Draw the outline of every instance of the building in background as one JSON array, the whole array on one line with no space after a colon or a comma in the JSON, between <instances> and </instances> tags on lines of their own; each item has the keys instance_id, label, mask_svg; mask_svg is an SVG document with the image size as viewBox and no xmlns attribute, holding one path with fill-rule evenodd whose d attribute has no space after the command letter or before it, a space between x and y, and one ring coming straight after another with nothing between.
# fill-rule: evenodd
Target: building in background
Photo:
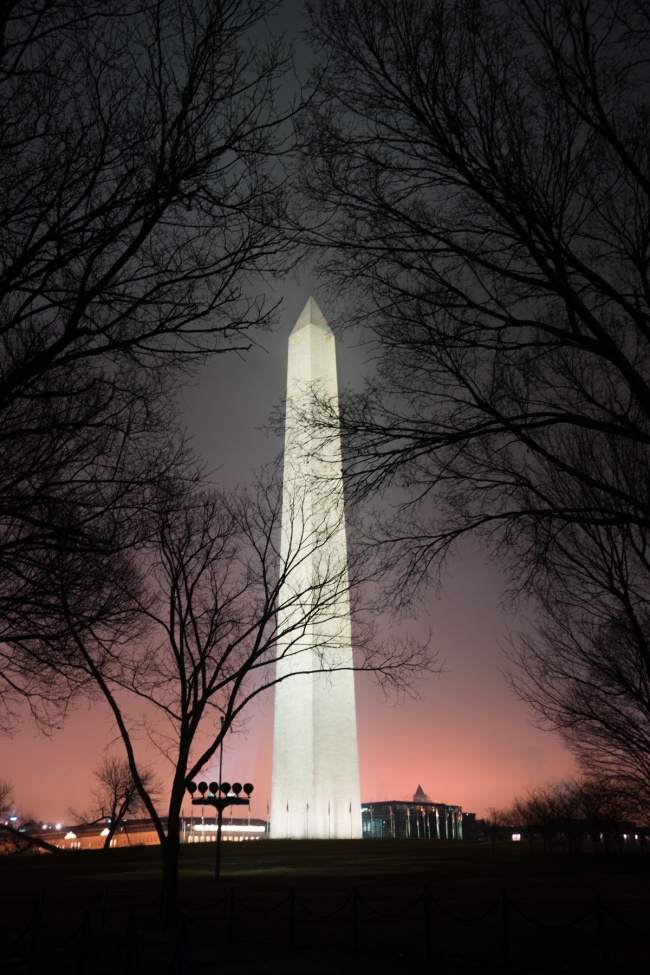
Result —
<instances>
[{"instance_id":1,"label":"building in background","mask_svg":"<svg viewBox=\"0 0 650 975\"><path fill-rule=\"evenodd\" d=\"M83 824L59 827L55 826L33 825L25 829L26 838L33 836L61 849L72 850L102 849L108 831L105 822L91 824ZM110 849L159 845L159 838L151 820L147 818L122 822L111 840ZM223 818L223 841L259 840L268 838L269 824L263 820L251 818ZM217 830L216 818L199 816L183 817L180 825L181 841L191 843L216 842ZM31 852L47 852L37 846L32 846ZM166 818L162 817L162 823L166 829Z\"/></svg>"},{"instance_id":2,"label":"building in background","mask_svg":"<svg viewBox=\"0 0 650 975\"><path fill-rule=\"evenodd\" d=\"M463 814L461 805L432 802L419 785L411 801L396 800L366 803L362 806L362 829L364 838L373 839L440 839L459 840L463 838Z\"/></svg>"}]
</instances>

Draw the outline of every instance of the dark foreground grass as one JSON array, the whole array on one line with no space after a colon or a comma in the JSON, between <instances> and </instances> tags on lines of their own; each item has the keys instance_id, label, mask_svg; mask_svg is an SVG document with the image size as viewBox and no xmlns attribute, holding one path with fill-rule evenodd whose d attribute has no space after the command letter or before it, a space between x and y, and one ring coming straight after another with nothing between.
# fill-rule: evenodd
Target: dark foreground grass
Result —
<instances>
[{"instance_id":1,"label":"dark foreground grass","mask_svg":"<svg viewBox=\"0 0 650 975\"><path fill-rule=\"evenodd\" d=\"M417 968L437 973L506 973L520 975L554 972L625 975L650 972L650 857L638 851L530 854L525 847L427 841L308 841L224 844L222 881L213 881L215 844L184 845L181 863L181 900L185 924L176 921L164 928L161 921L159 849L145 848L0 859L0 973L39 972L102 973L215 973L234 966L243 972L396 972ZM83 911L89 911L88 952L84 961L80 927ZM35 942L32 918L37 900L42 906L43 925Z\"/></svg>"}]
</instances>

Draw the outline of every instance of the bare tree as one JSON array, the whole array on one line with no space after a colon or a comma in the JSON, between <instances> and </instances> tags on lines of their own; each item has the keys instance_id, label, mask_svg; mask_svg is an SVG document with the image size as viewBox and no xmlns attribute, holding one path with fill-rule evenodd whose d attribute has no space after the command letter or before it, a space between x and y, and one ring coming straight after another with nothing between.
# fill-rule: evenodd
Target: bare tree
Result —
<instances>
[{"instance_id":1,"label":"bare tree","mask_svg":"<svg viewBox=\"0 0 650 975\"><path fill-rule=\"evenodd\" d=\"M339 529L325 505L306 508L306 497L293 497L295 511L285 508L285 554L280 553L281 490L275 475L261 480L255 491L227 494L167 481L150 503L148 540L138 549L138 572L130 577L120 570L104 577L103 601L123 600L129 624L122 634L120 619L105 628L76 627L85 605L92 616L85 576L74 577L74 566L52 567L56 597L67 628L67 667L89 682L107 706L123 742L133 780L159 835L163 853L164 910L177 909L180 812L189 782L212 761L224 737L254 699L274 686L276 679L274 664L278 653L293 659L293 674L335 671L343 636L337 623L342 593L351 600L355 633L356 668L373 672L386 684L399 690L432 663L426 648L412 643L382 645L374 641L373 624L364 613L362 583L367 583L372 570L364 559L330 558L328 541ZM139 742L143 731L170 763L170 795L164 823L142 771ZM316 661L304 653L305 635L315 628L321 637ZM34 654L49 653L52 645L47 631L35 642ZM139 638L133 639L132 613L140 626ZM89 589L94 600L101 589L98 581ZM314 573L300 571L314 557Z\"/></svg>"},{"instance_id":2,"label":"bare tree","mask_svg":"<svg viewBox=\"0 0 650 975\"><path fill-rule=\"evenodd\" d=\"M536 804L532 800L532 798L529 793L527 796L516 797L511 809L511 819L518 832L526 839L529 844L531 855L534 851L535 841L539 832L539 821L538 812Z\"/></svg>"},{"instance_id":3,"label":"bare tree","mask_svg":"<svg viewBox=\"0 0 650 975\"><path fill-rule=\"evenodd\" d=\"M631 804L629 795L622 791L616 780L599 779L586 779L577 786L580 807L588 833L593 843L597 846L602 839L605 851L609 851L610 840L615 839L620 849L622 844L621 825L624 821L630 819Z\"/></svg>"},{"instance_id":4,"label":"bare tree","mask_svg":"<svg viewBox=\"0 0 650 975\"><path fill-rule=\"evenodd\" d=\"M515 799L511 814L512 820L527 837L530 843L532 852L536 835L542 839L545 850L552 852L554 841L567 842L577 852L583 839L588 839L597 845L602 837L606 850L614 837L621 844L621 824L630 819L632 808L629 794L624 793L616 781L605 778L586 778L578 780L569 780L557 783L549 783L529 789L527 793Z\"/></svg>"},{"instance_id":5,"label":"bare tree","mask_svg":"<svg viewBox=\"0 0 650 975\"><path fill-rule=\"evenodd\" d=\"M104 849L108 849L115 834L128 815L133 816L144 811L144 804L127 760L107 755L93 772L98 784L93 791L94 805L90 810L79 813L71 808L70 813L76 822L87 824L106 823L106 832L104 842ZM162 790L152 771L142 767L139 773L142 785L154 803Z\"/></svg>"},{"instance_id":6,"label":"bare tree","mask_svg":"<svg viewBox=\"0 0 650 975\"><path fill-rule=\"evenodd\" d=\"M13 788L11 784L3 778L0 778L0 819L3 820L8 819L13 812L14 799L13 798Z\"/></svg>"},{"instance_id":7,"label":"bare tree","mask_svg":"<svg viewBox=\"0 0 650 975\"><path fill-rule=\"evenodd\" d=\"M647 337L649 215L647 85L643 70L649 15L637 2L526 0L510 4L325 0L312 8L312 37L327 59L310 131L305 190L327 220L311 230L311 240L323 249L323 265L338 288L349 288L376 349L377 375L364 396L349 399L341 415L351 471L369 488L398 484L410 492L399 541L407 581L416 584L459 533L481 530L499 539L517 532L517 522L648 524L648 509L642 476L616 474L624 452L644 458L648 443ZM599 495L599 508L557 503L547 489L549 475Z\"/></svg>"},{"instance_id":8,"label":"bare tree","mask_svg":"<svg viewBox=\"0 0 650 975\"><path fill-rule=\"evenodd\" d=\"M566 525L557 532L550 523L522 533L518 542L520 566L527 558L535 573L533 589L538 601L537 628L512 641L508 653L511 663L509 680L519 696L530 706L540 727L557 731L575 754L584 775L597 779L618 780L619 788L646 801L650 793L650 644L648 590L650 570L647 554L648 533L645 526L624 523L624 511L620 505L621 524ZM573 496L574 501L598 511L598 499L583 491ZM619 471L622 478L631 470L622 463Z\"/></svg>"},{"instance_id":9,"label":"bare tree","mask_svg":"<svg viewBox=\"0 0 650 975\"><path fill-rule=\"evenodd\" d=\"M492 847L492 852L494 853L496 841L503 838L504 830L511 824L510 814L509 810L490 807L487 812L487 815L483 821Z\"/></svg>"},{"instance_id":10,"label":"bare tree","mask_svg":"<svg viewBox=\"0 0 650 975\"><path fill-rule=\"evenodd\" d=\"M246 329L271 321L273 309L249 290L250 277L285 266L291 251L280 230L285 199L280 159L287 134L275 94L290 64L284 49L263 26L276 5L270 0L154 0L96 0L76 6L62 0L19 1L4 6L0 22L0 463L0 640L12 636L14 649L27 631L22 606L32 606L37 618L49 596L41 568L51 552L114 549L134 543L152 484L174 466L174 390L180 372L211 353L247 347ZM70 690L56 664L44 683L24 652L2 650L2 694L8 704L12 693L24 694L41 719L52 718L53 701L65 703Z\"/></svg>"},{"instance_id":11,"label":"bare tree","mask_svg":"<svg viewBox=\"0 0 650 975\"><path fill-rule=\"evenodd\" d=\"M579 784L570 779L557 783L554 788L554 802L559 828L559 837L563 850L567 847L571 851L579 853L584 831L582 819L583 814Z\"/></svg>"},{"instance_id":12,"label":"bare tree","mask_svg":"<svg viewBox=\"0 0 650 975\"><path fill-rule=\"evenodd\" d=\"M650 402L650 153L647 68L650 16L637 0L505 0L501 3L392 0L325 0L311 7L312 40L323 56L305 160L305 189L316 211L308 232L336 289L353 294L352 318L365 326L378 367L365 393L349 397L340 414L349 467L360 491L402 491L399 515L378 522L373 535L402 573L394 601L403 603L426 582L461 534L479 532L518 590L538 599L541 639L523 644L524 695L547 723L594 758L606 742L603 762L612 768L618 754L648 782L648 569Z\"/></svg>"},{"instance_id":13,"label":"bare tree","mask_svg":"<svg viewBox=\"0 0 650 975\"><path fill-rule=\"evenodd\" d=\"M553 843L557 838L560 832L562 824L562 814L559 799L559 790L554 784L546 784L529 790L525 801L529 808L529 820L533 819L543 844L544 850L553 853Z\"/></svg>"}]
</instances>

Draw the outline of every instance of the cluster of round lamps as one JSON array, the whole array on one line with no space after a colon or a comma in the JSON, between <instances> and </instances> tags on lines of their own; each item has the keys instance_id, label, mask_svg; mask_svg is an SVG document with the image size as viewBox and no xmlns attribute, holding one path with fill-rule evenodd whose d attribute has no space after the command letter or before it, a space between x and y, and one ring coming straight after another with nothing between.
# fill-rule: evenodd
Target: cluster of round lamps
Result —
<instances>
[{"instance_id":1,"label":"cluster of round lamps","mask_svg":"<svg viewBox=\"0 0 650 975\"><path fill-rule=\"evenodd\" d=\"M188 791L192 796L197 790L203 797L207 792L216 796L220 791L224 796L233 795L238 796L243 791L249 798L253 790L253 785L249 783L242 784L238 782L231 784L227 782L218 783L214 782L207 783L203 781L197 784L193 782L188 785Z\"/></svg>"}]
</instances>

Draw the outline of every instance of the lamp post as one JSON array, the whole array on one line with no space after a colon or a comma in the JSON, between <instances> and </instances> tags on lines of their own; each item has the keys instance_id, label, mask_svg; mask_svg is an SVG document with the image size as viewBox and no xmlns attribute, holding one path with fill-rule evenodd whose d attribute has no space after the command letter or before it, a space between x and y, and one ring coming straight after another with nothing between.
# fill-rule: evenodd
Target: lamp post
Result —
<instances>
[{"instance_id":1,"label":"lamp post","mask_svg":"<svg viewBox=\"0 0 650 975\"><path fill-rule=\"evenodd\" d=\"M223 810L229 806L250 804L250 796L253 790L253 785L249 783L242 785L237 782L232 785L226 782L219 783L213 782L209 783L203 782L197 784L192 782L186 787L192 798L192 805L210 805L215 807L217 811L217 841L215 876L216 881L220 879L222 828ZM198 788L201 798L193 798ZM239 797L242 791L246 794L246 798ZM222 796L218 797L220 791Z\"/></svg>"}]
</instances>

